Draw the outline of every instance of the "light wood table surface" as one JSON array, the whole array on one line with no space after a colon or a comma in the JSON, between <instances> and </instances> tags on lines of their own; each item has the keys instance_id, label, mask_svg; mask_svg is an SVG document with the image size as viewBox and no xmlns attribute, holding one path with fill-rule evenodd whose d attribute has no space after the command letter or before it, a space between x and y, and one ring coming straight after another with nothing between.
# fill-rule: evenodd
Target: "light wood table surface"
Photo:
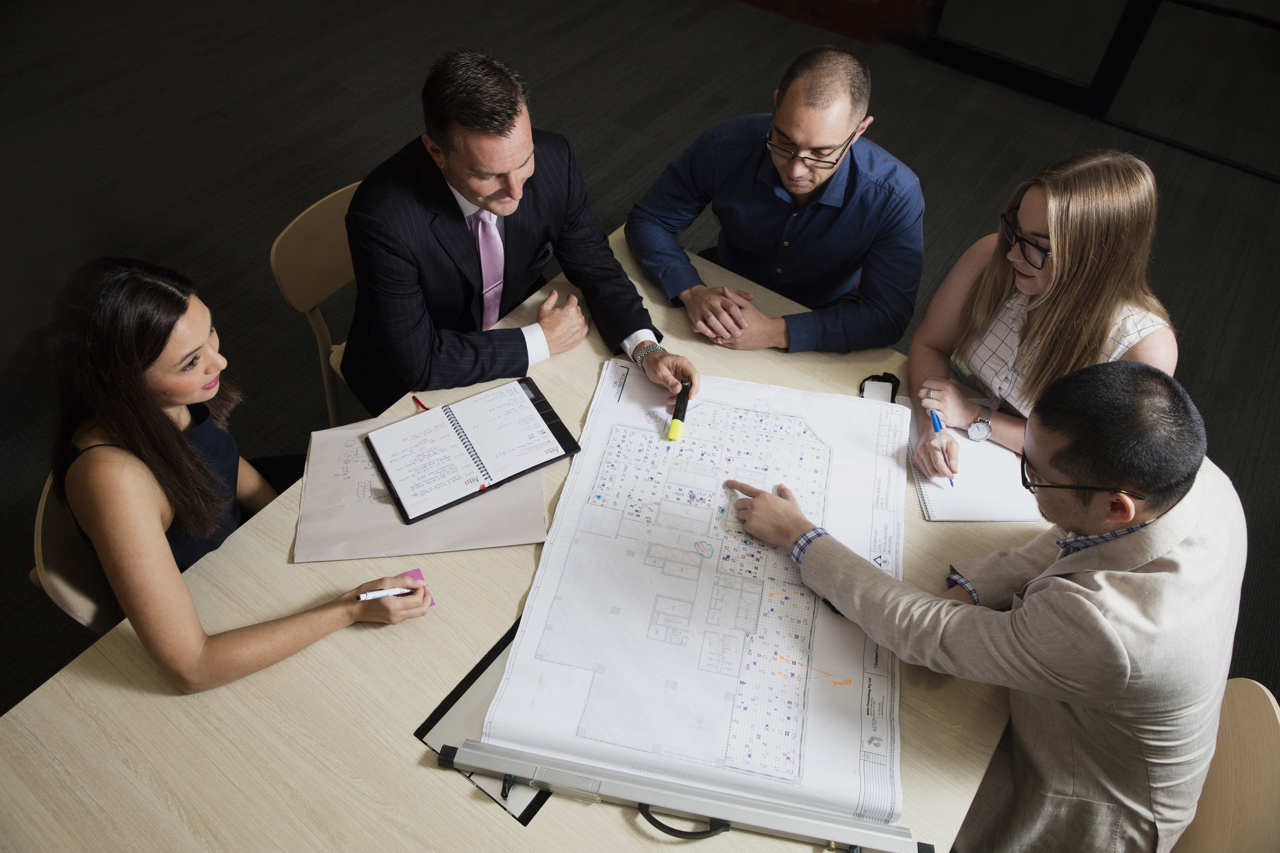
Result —
<instances>
[{"instance_id":1,"label":"light wood table surface","mask_svg":"<svg viewBox=\"0 0 1280 853\"><path fill-rule=\"evenodd\" d=\"M172 687L146 654L126 620L0 719L0 850L525 850L652 849L674 841L653 831L635 810L553 796L525 828L458 774L439 769L432 754L412 732L519 617L542 546L296 565L290 559L301 489L295 485L184 575L208 633L288 614L318 604L367 580L420 567L438 604L427 617L396 626L357 625L341 631L273 667L207 693L185 696ZM903 824L941 853L948 851L1008 717L1006 691L901 664ZM906 380L905 357L886 349L849 354L730 351L692 333L686 316L640 273L619 231L610 240L672 350L689 356L702 373L825 392L855 393L861 378L889 370ZM908 493L904 562L909 584L942 593L949 562L1020 544L1044 528L1037 524L953 524L924 522L913 487ZM602 362L611 356L594 330L584 344L533 367L530 373L575 434L580 434ZM774 316L805 309L695 257L704 281L753 291L760 309ZM805 850L812 846L736 830L696 844L704 851ZM502 321L508 327L532 322L545 291L576 292L561 277ZM549 518L558 500L569 461L544 469ZM498 384L418 394L432 408ZM406 415L415 409L407 396L388 411Z\"/></svg>"}]
</instances>

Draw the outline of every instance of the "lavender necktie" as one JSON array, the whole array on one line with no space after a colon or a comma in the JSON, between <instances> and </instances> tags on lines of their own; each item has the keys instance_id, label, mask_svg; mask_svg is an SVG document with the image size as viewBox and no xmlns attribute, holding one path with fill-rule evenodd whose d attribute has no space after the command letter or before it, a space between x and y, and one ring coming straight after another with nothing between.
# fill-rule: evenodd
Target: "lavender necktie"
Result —
<instances>
[{"instance_id":1,"label":"lavender necktie","mask_svg":"<svg viewBox=\"0 0 1280 853\"><path fill-rule=\"evenodd\" d=\"M477 211L474 218L476 237L481 264L483 295L483 307L482 330L489 330L498 320L502 289L504 265L504 249L495 222L495 213L482 209Z\"/></svg>"}]
</instances>

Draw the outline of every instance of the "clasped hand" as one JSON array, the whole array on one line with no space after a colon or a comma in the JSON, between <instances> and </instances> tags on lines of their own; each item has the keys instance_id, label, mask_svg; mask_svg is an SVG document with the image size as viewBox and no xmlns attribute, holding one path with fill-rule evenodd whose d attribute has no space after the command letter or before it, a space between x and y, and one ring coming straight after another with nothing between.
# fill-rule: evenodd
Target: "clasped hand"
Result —
<instances>
[{"instance_id":1,"label":"clasped hand","mask_svg":"<svg viewBox=\"0 0 1280 853\"><path fill-rule=\"evenodd\" d=\"M815 527L804 515L793 492L779 483L777 495L739 481L727 480L724 485L746 496L735 502L735 508L746 532L755 538L772 545L788 548L802 535Z\"/></svg>"},{"instance_id":2,"label":"clasped hand","mask_svg":"<svg viewBox=\"0 0 1280 853\"><path fill-rule=\"evenodd\" d=\"M789 346L785 320L767 316L752 304L753 294L727 287L712 288L697 284L679 295L690 318L693 330L728 348L746 350Z\"/></svg>"}]
</instances>

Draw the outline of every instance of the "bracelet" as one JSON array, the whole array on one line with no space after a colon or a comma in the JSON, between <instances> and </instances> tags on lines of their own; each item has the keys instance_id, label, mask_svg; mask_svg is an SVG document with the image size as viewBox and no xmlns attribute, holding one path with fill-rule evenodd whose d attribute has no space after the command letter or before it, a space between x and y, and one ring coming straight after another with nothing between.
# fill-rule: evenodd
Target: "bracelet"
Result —
<instances>
[{"instance_id":1,"label":"bracelet","mask_svg":"<svg viewBox=\"0 0 1280 853\"><path fill-rule=\"evenodd\" d=\"M634 362L643 369L643 362L644 358L656 351L666 351L663 347L655 343L641 347L633 353L632 357Z\"/></svg>"}]
</instances>

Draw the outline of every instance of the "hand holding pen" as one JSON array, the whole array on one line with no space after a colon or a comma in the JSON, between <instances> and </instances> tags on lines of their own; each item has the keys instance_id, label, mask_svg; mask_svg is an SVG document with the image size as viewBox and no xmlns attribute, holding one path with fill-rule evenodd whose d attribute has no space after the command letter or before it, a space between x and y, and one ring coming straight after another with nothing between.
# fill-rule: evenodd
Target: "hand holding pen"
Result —
<instances>
[{"instance_id":1,"label":"hand holding pen","mask_svg":"<svg viewBox=\"0 0 1280 853\"><path fill-rule=\"evenodd\" d=\"M953 471L947 451L942 439L943 427L937 412L933 410L929 410L932 426L940 448L949 473ZM954 480L949 477L949 483L954 489Z\"/></svg>"},{"instance_id":2,"label":"hand holding pen","mask_svg":"<svg viewBox=\"0 0 1280 853\"><path fill-rule=\"evenodd\" d=\"M942 427L941 420L937 422L938 429L932 429L932 416L931 421L922 432L912 460L917 470L926 477L944 477L951 478L958 473L959 446L951 432Z\"/></svg>"},{"instance_id":3,"label":"hand holding pen","mask_svg":"<svg viewBox=\"0 0 1280 853\"><path fill-rule=\"evenodd\" d=\"M366 583L345 594L337 600L349 606L352 622L375 622L393 624L424 615L432 605L432 598L423 581L413 577L400 576L383 578Z\"/></svg>"}]
</instances>

